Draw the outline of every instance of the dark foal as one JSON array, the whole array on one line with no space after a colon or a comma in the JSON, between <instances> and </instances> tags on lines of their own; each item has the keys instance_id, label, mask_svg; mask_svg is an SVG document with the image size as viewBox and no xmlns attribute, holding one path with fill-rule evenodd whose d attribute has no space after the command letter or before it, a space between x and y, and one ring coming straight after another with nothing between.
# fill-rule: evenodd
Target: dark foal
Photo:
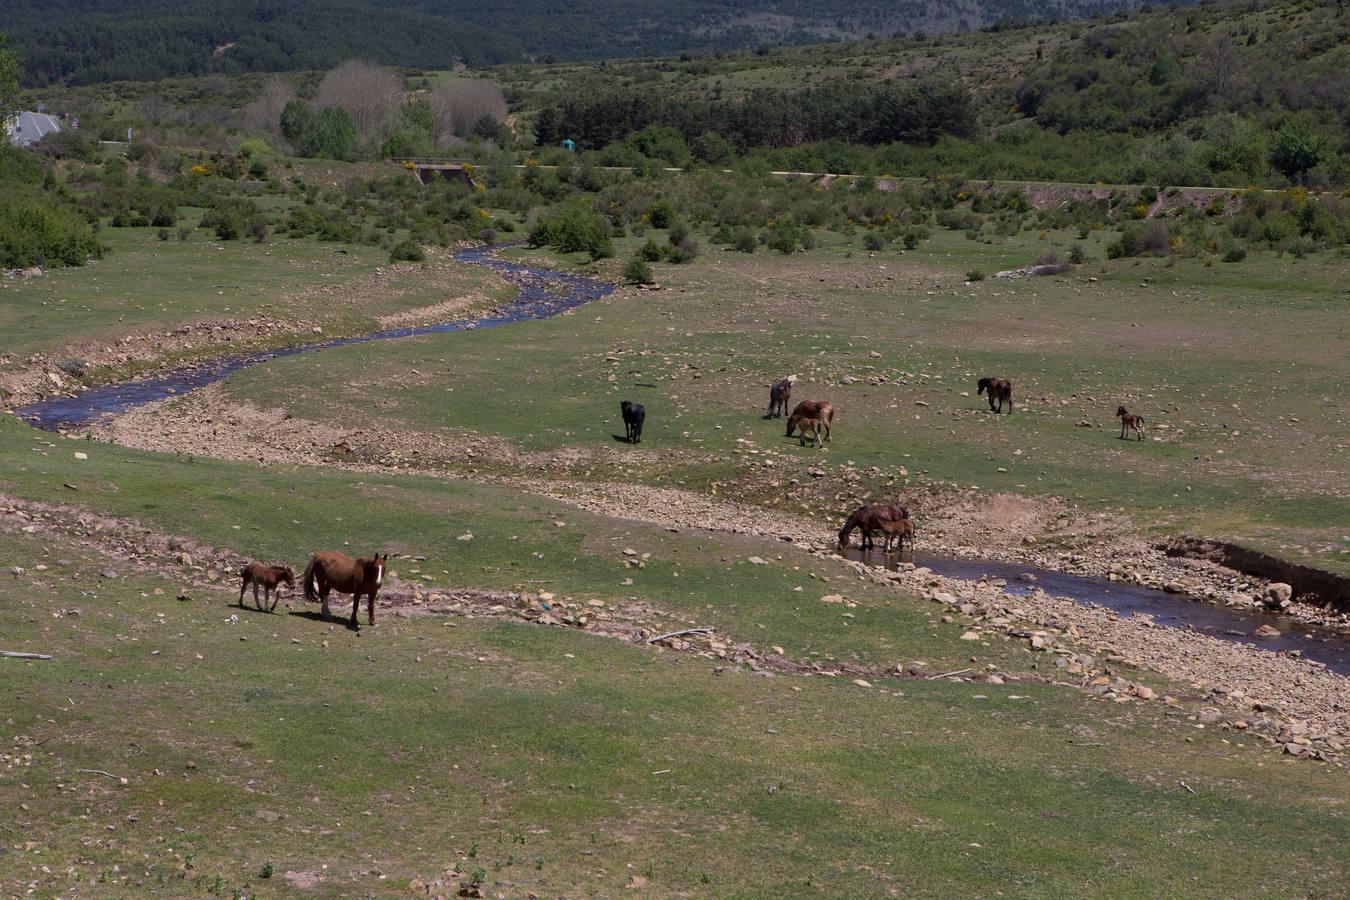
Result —
<instances>
[{"instance_id":1,"label":"dark foal","mask_svg":"<svg viewBox=\"0 0 1350 900\"><path fill-rule=\"evenodd\" d=\"M263 610L265 605L259 600L259 586L263 588L265 598L268 602L267 611L273 611L280 597L280 585L284 583L294 590L294 576L291 567L265 566L260 563L254 562L240 569L241 587L238 606L243 607L245 593L248 587L252 586L256 609ZM276 600L271 596L276 591Z\"/></svg>"},{"instance_id":2,"label":"dark foal","mask_svg":"<svg viewBox=\"0 0 1350 900\"><path fill-rule=\"evenodd\" d=\"M368 624L375 625L374 612L377 594L382 584L388 554L376 554L372 557L354 559L334 550L315 554L308 563L303 576L304 597L308 600L318 600L322 602L321 612L324 619L330 616L328 596L331 590L353 594L353 606L349 626L354 630L359 630L357 618L361 596L366 595L368 599Z\"/></svg>"},{"instance_id":3,"label":"dark foal","mask_svg":"<svg viewBox=\"0 0 1350 900\"><path fill-rule=\"evenodd\" d=\"M644 405L625 400L620 403L622 416L626 431L626 440L632 444L640 443L645 419L645 410Z\"/></svg>"},{"instance_id":4,"label":"dark foal","mask_svg":"<svg viewBox=\"0 0 1350 900\"><path fill-rule=\"evenodd\" d=\"M1126 439L1127 431L1132 431L1138 441L1142 441L1144 436L1144 418L1139 415L1130 413L1125 406L1119 405L1116 416L1121 419L1121 439Z\"/></svg>"},{"instance_id":5,"label":"dark foal","mask_svg":"<svg viewBox=\"0 0 1350 900\"><path fill-rule=\"evenodd\" d=\"M1013 411L1012 384L1010 380L985 377L978 381L977 396L988 390L988 401L990 410L998 413L1002 411L1003 402L1007 403L1010 415Z\"/></svg>"}]
</instances>

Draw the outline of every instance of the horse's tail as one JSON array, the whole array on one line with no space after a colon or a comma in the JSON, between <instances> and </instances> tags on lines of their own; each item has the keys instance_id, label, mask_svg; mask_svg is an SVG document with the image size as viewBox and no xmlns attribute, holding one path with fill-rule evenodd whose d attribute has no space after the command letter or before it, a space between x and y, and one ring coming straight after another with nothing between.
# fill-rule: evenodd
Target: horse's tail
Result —
<instances>
[{"instance_id":1,"label":"horse's tail","mask_svg":"<svg viewBox=\"0 0 1350 900\"><path fill-rule=\"evenodd\" d=\"M303 577L303 590L305 599L315 601L319 599L318 594L319 590L316 573L318 560L317 555L312 557L306 567Z\"/></svg>"}]
</instances>

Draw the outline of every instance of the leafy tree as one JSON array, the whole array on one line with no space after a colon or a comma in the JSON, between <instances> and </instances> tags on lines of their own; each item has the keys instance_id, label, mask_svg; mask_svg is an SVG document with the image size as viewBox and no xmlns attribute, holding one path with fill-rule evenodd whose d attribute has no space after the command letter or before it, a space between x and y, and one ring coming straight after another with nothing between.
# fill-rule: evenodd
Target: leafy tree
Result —
<instances>
[{"instance_id":1,"label":"leafy tree","mask_svg":"<svg viewBox=\"0 0 1350 900\"><path fill-rule=\"evenodd\" d=\"M335 107L329 107L315 112L300 100L294 100L287 104L282 113L281 126L283 135L292 145L300 156L314 158L353 161L357 155L357 132L349 115L345 110Z\"/></svg>"},{"instance_id":2,"label":"leafy tree","mask_svg":"<svg viewBox=\"0 0 1350 900\"><path fill-rule=\"evenodd\" d=\"M21 67L19 55L7 47L8 37L0 31L0 125L7 122L19 109L19 78Z\"/></svg>"},{"instance_id":3,"label":"leafy tree","mask_svg":"<svg viewBox=\"0 0 1350 900\"><path fill-rule=\"evenodd\" d=\"M1309 114L1299 114L1288 119L1276 133L1271 150L1270 160L1273 167L1292 180L1299 179L1329 156L1331 142Z\"/></svg>"},{"instance_id":4,"label":"leafy tree","mask_svg":"<svg viewBox=\"0 0 1350 900\"><path fill-rule=\"evenodd\" d=\"M529 243L534 247L547 246L559 252L587 252L593 260L613 256L613 245L609 228L603 217L580 201L570 200L561 204L550 213L541 217L529 235Z\"/></svg>"}]
</instances>

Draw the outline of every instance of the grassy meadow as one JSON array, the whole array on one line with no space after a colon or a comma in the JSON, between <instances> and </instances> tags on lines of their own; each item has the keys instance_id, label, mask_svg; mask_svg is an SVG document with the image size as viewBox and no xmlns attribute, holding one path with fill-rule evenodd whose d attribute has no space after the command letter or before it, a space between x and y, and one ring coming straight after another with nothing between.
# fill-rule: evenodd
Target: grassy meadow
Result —
<instances>
[{"instance_id":1,"label":"grassy meadow","mask_svg":"<svg viewBox=\"0 0 1350 900\"><path fill-rule=\"evenodd\" d=\"M941 230L916 251L868 253L831 237L806 254L734 253L710 247L692 264L659 268L660 292L628 291L560 319L465 335L434 336L285 360L231 378L229 396L266 406L303 405L308 416L339 422L350 404L375 403L385 423L454 437L472 433L498 436L525 450L555 452L613 444L619 398L640 399L648 408L646 443L633 477L703 486L713 481L758 500L784 504L781 483L818 463L882 469L877 491L904 466L911 490L933 483L1065 497L1089 509L1126 513L1144 532L1228 538L1341 571L1350 571L1343 399L1333 387L1346 375L1346 260L1325 253L1302 259L1257 253L1241 264L1206 264L1201 259L1104 260L1102 236L1083 243L1091 261L1063 276L967 281L968 272L992 273L1026 264L1056 245L1063 255L1076 236L1062 232L987 244ZM802 379L793 397L827 398L841 408L836 441L822 453L784 439L780 423L760 422L769 381L792 372ZM1017 413L995 418L975 393L975 381L985 373L1014 380ZM1122 403L1147 417L1149 439L1139 445L1120 441L1114 411ZM745 449L782 450L791 462L773 478L746 464ZM522 248L507 253L562 265L573 262Z\"/></svg>"},{"instance_id":2,"label":"grassy meadow","mask_svg":"<svg viewBox=\"0 0 1350 900\"><path fill-rule=\"evenodd\" d=\"M672 893L848 896L1083 893L1145 895L1179 889L1212 896L1333 893L1345 873L1335 850L1346 841L1343 774L1294 762L1155 705L1117 705L1065 685L1010 682L1004 686L882 678L863 688L847 678L769 677L575 631L460 617L386 617L359 636L303 615L232 609L233 587L182 589L182 583L104 556L62 534L3 532L0 547L23 571L0 574L12 615L4 647L54 655L51 661L3 660L6 735L0 797L13 814L5 825L0 877L7 892L283 896L403 895L453 868L448 893L477 878L489 895ZM230 550L298 563L312 546L377 543L426 561L398 561L460 588L546 583L562 595L617 603L632 595L758 644L781 643L792 657L920 663L938 671L992 663L1009 675L1036 674L1034 655L1012 642L973 647L923 603L859 583L842 568L763 541L677 533L591 516L503 488L422 478L374 477L173 458L121 449L51 440L9 420L0 430L4 494L69 501ZM817 597L838 590L858 603L851 620ZM642 572L622 568L621 547L653 554ZM752 552L784 557L769 569L744 562Z\"/></svg>"},{"instance_id":3,"label":"grassy meadow","mask_svg":"<svg viewBox=\"0 0 1350 900\"><path fill-rule=\"evenodd\" d=\"M915 250L863 250L860 239L826 231L802 254L724 252L706 240L694 262L655 265L660 291L629 288L554 320L354 346L268 362L224 381L223 397L350 429L380 424L451 449L483 441L502 450L450 459L448 477L241 462L138 450L47 434L0 415L0 504L57 504L65 528L32 527L0 508L0 595L11 615L0 649L52 654L45 662L1 658L0 889L14 895L398 896L477 883L486 896L1158 896L1333 896L1346 881L1344 770L1279 755L1255 739L1199 723L1193 689L1128 669L1190 705L1115 703L1059 682L1047 658L1004 636L962 641L969 620L777 540L656 526L582 511L510 484L515 476L547 477L547 460L586 459L568 478L678 485L833 520L836 501L802 491L812 468L861 473L856 491L891 495L940 486L1066 498L1088 510L1127 515L1145 534L1224 536L1342 572L1350 571L1343 393L1349 261L1329 250L1297 258L1256 251L1235 265L1181 257L1105 260L1106 232L982 237L938 229ZM154 229L104 229L115 251L102 261L0 289L0 326L12 339L5 367L76 344L210 319L273 316L292 325L278 340L372 329L379 317L468 296L495 303L512 290L492 273L443 261L387 268L388 250L280 237L264 243L158 240ZM390 575L427 589L546 590L579 603L651 605L649 626L714 625L720 637L802 660L938 673L995 666L1008 683L774 675L573 630L459 615L384 616L358 635L281 604L276 616L231 606L235 587L189 584L75 521L81 512L127 520L228 553L300 566L316 548L395 553ZM829 449L803 448L763 415L769 379L798 374L795 397L829 398L841 408ZM598 262L516 247L503 255L615 278L649 231L616 239L616 257ZM1059 277L991 277L1079 242L1089 261ZM990 416L974 382L985 373L1014 379L1017 412ZM619 444L618 399L647 404L644 444ZM1148 441L1120 442L1113 412L1121 402L1148 418Z\"/></svg>"}]
</instances>

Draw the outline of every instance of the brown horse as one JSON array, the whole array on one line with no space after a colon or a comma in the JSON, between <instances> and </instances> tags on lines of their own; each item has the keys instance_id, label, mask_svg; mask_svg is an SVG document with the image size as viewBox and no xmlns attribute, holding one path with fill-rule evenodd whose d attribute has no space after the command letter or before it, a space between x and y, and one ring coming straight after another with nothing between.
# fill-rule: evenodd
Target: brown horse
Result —
<instances>
[{"instance_id":1,"label":"brown horse","mask_svg":"<svg viewBox=\"0 0 1350 900\"><path fill-rule=\"evenodd\" d=\"M828 431L828 425L820 418L803 418L798 421L799 433L799 446L805 446L808 441L808 433L818 449L823 447L820 436L822 431Z\"/></svg>"},{"instance_id":2,"label":"brown horse","mask_svg":"<svg viewBox=\"0 0 1350 900\"><path fill-rule=\"evenodd\" d=\"M848 518L845 524L838 534L838 543L841 550L848 546L851 533L855 530L860 530L862 535L861 548L865 550L874 548L875 544L872 534L877 531L885 531L884 523L908 518L908 511L902 506L886 504L866 504L855 510Z\"/></svg>"},{"instance_id":3,"label":"brown horse","mask_svg":"<svg viewBox=\"0 0 1350 900\"><path fill-rule=\"evenodd\" d=\"M1010 415L1013 411L1012 384L1010 380L985 377L980 379L977 384L977 396L988 390L988 401L990 410L997 413L1001 412L1003 403L1007 402Z\"/></svg>"},{"instance_id":4,"label":"brown horse","mask_svg":"<svg viewBox=\"0 0 1350 900\"><path fill-rule=\"evenodd\" d=\"M263 586L265 599L271 604L266 608L269 612L275 609L276 604L280 598L280 585L284 583L294 590L294 575L291 567L265 566L260 563L254 562L240 569L241 587L238 606L243 607L245 593L248 587L252 586L256 609L260 610L264 608L259 599L259 586ZM272 590L276 591L276 599L272 598Z\"/></svg>"},{"instance_id":5,"label":"brown horse","mask_svg":"<svg viewBox=\"0 0 1350 900\"><path fill-rule=\"evenodd\" d=\"M790 399L793 382L793 378L786 378L776 382L771 386L769 406L765 419L781 417L787 414L787 405Z\"/></svg>"},{"instance_id":6,"label":"brown horse","mask_svg":"<svg viewBox=\"0 0 1350 900\"><path fill-rule=\"evenodd\" d=\"M888 553L891 549L892 540L896 541L895 550L903 551L906 538L907 537L912 551L914 544L914 528L913 521L907 514L904 517L896 519L883 519L880 524L884 535L884 550Z\"/></svg>"},{"instance_id":7,"label":"brown horse","mask_svg":"<svg viewBox=\"0 0 1350 900\"><path fill-rule=\"evenodd\" d=\"M786 437L792 437L799 424L806 420L817 420L817 427L823 428L825 435L824 441L831 441L832 435L832 423L835 412L833 405L826 401L819 401L803 400L796 405L788 419ZM817 442L819 438L817 433Z\"/></svg>"},{"instance_id":8,"label":"brown horse","mask_svg":"<svg viewBox=\"0 0 1350 900\"><path fill-rule=\"evenodd\" d=\"M1127 430L1133 431L1138 441L1142 441L1144 434L1144 418L1136 414L1130 413L1125 406L1119 405L1116 416L1121 419L1121 439L1126 439Z\"/></svg>"},{"instance_id":9,"label":"brown horse","mask_svg":"<svg viewBox=\"0 0 1350 900\"><path fill-rule=\"evenodd\" d=\"M362 594L368 597L368 621L371 626L375 624L374 612L377 593L382 584L388 554L376 554L372 557L354 559L334 550L315 554L308 563L303 576L304 597L308 600L320 600L322 604L321 614L325 619L330 616L328 597L330 590L353 594L353 607L349 625L353 630L359 630L357 615Z\"/></svg>"}]
</instances>

